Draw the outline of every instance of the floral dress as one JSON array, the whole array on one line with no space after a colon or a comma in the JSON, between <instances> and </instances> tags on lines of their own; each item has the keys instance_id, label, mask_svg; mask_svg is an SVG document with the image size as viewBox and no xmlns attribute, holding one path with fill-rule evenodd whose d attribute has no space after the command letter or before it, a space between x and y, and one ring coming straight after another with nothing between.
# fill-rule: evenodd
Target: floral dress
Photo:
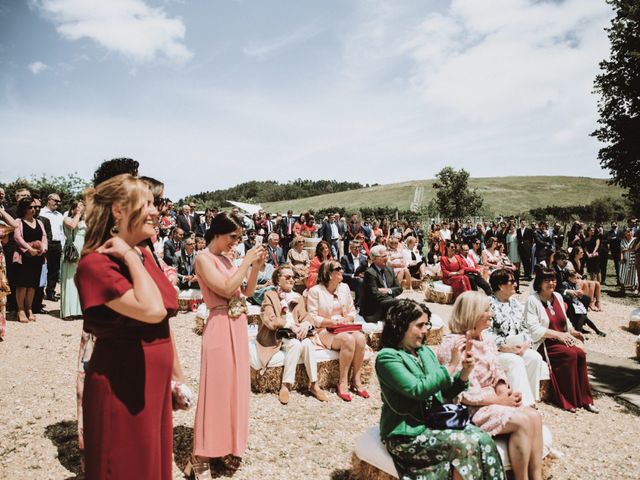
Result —
<instances>
[{"instance_id":1,"label":"floral dress","mask_svg":"<svg viewBox=\"0 0 640 480\"><path fill-rule=\"evenodd\" d=\"M472 352L476 359L476 363L469 379L469 389L461 393L458 398L464 404L468 405L472 422L492 436L498 435L502 431L514 412L519 408L493 404L479 407L471 405L495 395L495 387L502 382L508 385L507 376L497 362L498 352L493 338L489 335L482 334L481 338L472 342ZM448 334L444 339L438 350L438 358L443 365L449 363L451 350L456 341L465 335L457 334Z\"/></svg>"}]
</instances>

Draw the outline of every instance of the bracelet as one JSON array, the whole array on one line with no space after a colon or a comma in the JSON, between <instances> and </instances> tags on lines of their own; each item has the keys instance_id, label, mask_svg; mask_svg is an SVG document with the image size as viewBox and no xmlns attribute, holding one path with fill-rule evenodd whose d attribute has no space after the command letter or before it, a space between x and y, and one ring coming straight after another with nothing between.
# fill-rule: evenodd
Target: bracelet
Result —
<instances>
[{"instance_id":1,"label":"bracelet","mask_svg":"<svg viewBox=\"0 0 640 480\"><path fill-rule=\"evenodd\" d=\"M138 252L135 248L134 249L133 247L128 250L127 250L123 256L123 260L126 256L126 254L130 252L134 252L141 262L144 262L144 258L142 254Z\"/></svg>"}]
</instances>

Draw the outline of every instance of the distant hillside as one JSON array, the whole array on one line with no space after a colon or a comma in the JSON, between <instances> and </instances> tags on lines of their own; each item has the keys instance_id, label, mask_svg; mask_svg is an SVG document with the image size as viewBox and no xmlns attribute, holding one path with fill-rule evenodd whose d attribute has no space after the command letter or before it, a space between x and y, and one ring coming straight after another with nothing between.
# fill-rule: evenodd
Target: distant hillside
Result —
<instances>
[{"instance_id":1,"label":"distant hillside","mask_svg":"<svg viewBox=\"0 0 640 480\"><path fill-rule=\"evenodd\" d=\"M609 185L605 179L600 179L581 177L541 176L522 177L470 178L470 188L477 188L484 199L484 205L492 214L509 215L552 205L563 206L585 205L596 199L607 197L620 198L625 191L617 187ZM345 207L347 211L358 210L363 207L377 207L386 206L403 210L408 209L414 200L416 187L424 187L420 205L426 205L436 196L432 186L435 180L418 180L408 182L370 187L285 201L262 203L267 211L293 209L295 213L313 209L317 210L328 207Z\"/></svg>"}]
</instances>

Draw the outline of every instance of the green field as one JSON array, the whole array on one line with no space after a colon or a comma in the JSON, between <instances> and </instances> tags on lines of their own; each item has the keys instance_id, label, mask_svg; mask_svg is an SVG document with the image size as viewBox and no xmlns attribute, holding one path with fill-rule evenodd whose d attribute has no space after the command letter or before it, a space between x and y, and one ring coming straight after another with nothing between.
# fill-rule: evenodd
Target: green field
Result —
<instances>
[{"instance_id":1,"label":"green field","mask_svg":"<svg viewBox=\"0 0 640 480\"><path fill-rule=\"evenodd\" d=\"M609 185L605 179L578 177L546 176L510 177L474 178L469 180L470 188L476 188L483 197L485 206L493 214L509 215L527 211L531 209L555 205L562 206L585 205L596 199L606 197L621 197L624 191L617 187ZM424 190L422 204L427 205L436 194L432 186L435 180L417 180L408 182L372 187L287 201L266 203L262 206L268 211L286 211L289 207L296 213L312 209L319 209L329 207L345 207L348 211L368 207L388 206L408 210L414 198L416 187L422 186Z\"/></svg>"}]
</instances>

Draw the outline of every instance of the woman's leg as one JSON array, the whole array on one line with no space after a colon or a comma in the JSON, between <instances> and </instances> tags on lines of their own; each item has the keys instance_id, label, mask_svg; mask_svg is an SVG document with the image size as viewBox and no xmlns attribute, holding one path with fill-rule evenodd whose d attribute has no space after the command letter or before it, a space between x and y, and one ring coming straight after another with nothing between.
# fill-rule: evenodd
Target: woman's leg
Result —
<instances>
[{"instance_id":1,"label":"woman's leg","mask_svg":"<svg viewBox=\"0 0 640 480\"><path fill-rule=\"evenodd\" d=\"M532 480L542 480L543 441L542 428L542 418L540 413L536 410L532 408L524 408L523 410L528 417L530 422L531 428L529 431L531 444L531 453L529 463L529 478Z\"/></svg>"},{"instance_id":2,"label":"woman's leg","mask_svg":"<svg viewBox=\"0 0 640 480\"><path fill-rule=\"evenodd\" d=\"M25 300L27 288L23 287L16 287L16 298L17 312L18 320L22 323L28 322L28 318L25 312Z\"/></svg>"},{"instance_id":3,"label":"woman's leg","mask_svg":"<svg viewBox=\"0 0 640 480\"><path fill-rule=\"evenodd\" d=\"M333 340L331 347L334 350L339 351L339 386L341 392L347 392L348 388L348 374L355 355L355 340L350 333L339 333Z\"/></svg>"},{"instance_id":4,"label":"woman's leg","mask_svg":"<svg viewBox=\"0 0 640 480\"><path fill-rule=\"evenodd\" d=\"M355 350L353 360L352 381L352 385L361 391L361 380L360 375L365 353L366 339L362 332L353 332L351 337L354 337L355 345Z\"/></svg>"},{"instance_id":5,"label":"woman's leg","mask_svg":"<svg viewBox=\"0 0 640 480\"><path fill-rule=\"evenodd\" d=\"M404 281L406 285L406 287L404 288L412 289L412 279L411 274L408 268L405 268L403 269Z\"/></svg>"},{"instance_id":6,"label":"woman's leg","mask_svg":"<svg viewBox=\"0 0 640 480\"><path fill-rule=\"evenodd\" d=\"M499 434L509 434L508 445L508 450L514 476L516 480L529 480L529 465L532 452L532 446L529 432L532 428L531 422L528 415L519 408L512 413L511 417L503 429Z\"/></svg>"},{"instance_id":7,"label":"woman's leg","mask_svg":"<svg viewBox=\"0 0 640 480\"><path fill-rule=\"evenodd\" d=\"M27 288L25 298L25 307L26 313L30 321L35 321L35 316L32 311L32 306L35 295L36 289L34 288Z\"/></svg>"}]
</instances>

